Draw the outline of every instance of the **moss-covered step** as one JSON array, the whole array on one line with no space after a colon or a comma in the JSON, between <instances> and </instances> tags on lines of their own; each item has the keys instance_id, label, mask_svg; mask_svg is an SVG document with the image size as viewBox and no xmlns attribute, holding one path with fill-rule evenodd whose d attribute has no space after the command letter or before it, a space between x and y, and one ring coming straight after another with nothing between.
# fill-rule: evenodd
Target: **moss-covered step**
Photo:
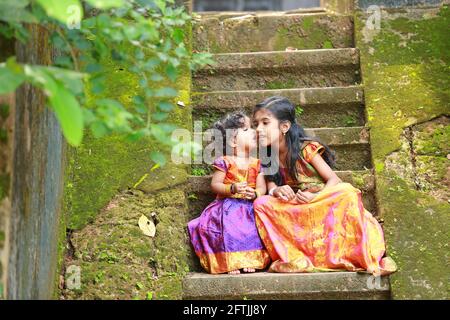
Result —
<instances>
[{"instance_id":1,"label":"moss-covered step","mask_svg":"<svg viewBox=\"0 0 450 320\"><path fill-rule=\"evenodd\" d=\"M360 170L372 168L369 138L369 132L367 127L340 127L338 128L309 128L305 129L306 133L310 136L318 137L322 142L327 144L335 151L336 157L336 170ZM205 147L212 143L207 134L203 135L203 146ZM195 141L202 141L201 133L194 133L194 137Z\"/></svg>"},{"instance_id":2,"label":"moss-covered step","mask_svg":"<svg viewBox=\"0 0 450 320\"><path fill-rule=\"evenodd\" d=\"M213 200L215 196L211 191L210 187L211 177L209 174L204 176L190 176L189 180L189 184L187 188L189 203L189 219L192 219L200 215L203 209ZM364 207L375 216L377 216L377 214L374 191L375 182L372 170L361 170L359 171L336 171L336 174L340 177L342 181L347 182L351 184L362 192Z\"/></svg>"},{"instance_id":3,"label":"moss-covered step","mask_svg":"<svg viewBox=\"0 0 450 320\"><path fill-rule=\"evenodd\" d=\"M194 94L191 99L193 106L193 117L194 121L202 121L203 127L208 128L216 121L226 113L236 110L242 110L251 115L256 104L271 96L283 96L290 100L296 107L297 119L303 127L337 127L360 126L365 124L365 113L363 101L363 88L360 86L349 86L347 87L313 88L291 89L255 90L243 91L220 91Z\"/></svg>"},{"instance_id":4,"label":"moss-covered step","mask_svg":"<svg viewBox=\"0 0 450 320\"><path fill-rule=\"evenodd\" d=\"M390 298L390 289L388 277L375 278L369 274L364 273L348 272L298 273L285 274L279 273L258 272L251 274L230 275L226 274L213 275L205 273L190 273L183 281L183 299L300 299L365 299L382 300Z\"/></svg>"},{"instance_id":5,"label":"moss-covered step","mask_svg":"<svg viewBox=\"0 0 450 320\"><path fill-rule=\"evenodd\" d=\"M360 144L367 145L369 142L369 131L367 127L359 126L357 127L349 127L327 128L305 128L305 132L307 136L311 137L315 137L319 138L323 142L330 146L334 147L344 145L351 145ZM201 133L194 133L194 139L198 139L200 142L202 138L201 135L203 135L203 143L206 145L212 142L209 137L206 131L204 134L200 132Z\"/></svg>"},{"instance_id":6,"label":"moss-covered step","mask_svg":"<svg viewBox=\"0 0 450 320\"><path fill-rule=\"evenodd\" d=\"M359 51L353 47L344 49L322 49L291 51L281 51L246 53L236 53L218 54L212 55L216 65L209 65L195 72L193 76L193 84L195 92L218 91L259 90L269 89L294 88L331 87L347 86L359 84L360 80L359 67Z\"/></svg>"},{"instance_id":7,"label":"moss-covered step","mask_svg":"<svg viewBox=\"0 0 450 320\"><path fill-rule=\"evenodd\" d=\"M234 16L219 14L214 14L203 16L195 23L193 29L194 49L198 51L207 51L213 53L247 52L268 51L283 51L287 48L304 49L339 48L353 47L353 16L335 15L324 13L304 13L288 14L281 12L273 14L257 14Z\"/></svg>"},{"instance_id":8,"label":"moss-covered step","mask_svg":"<svg viewBox=\"0 0 450 320\"><path fill-rule=\"evenodd\" d=\"M344 171L335 171L338 177L343 181L351 184L362 191L373 191L375 183L374 179L373 170L370 169L366 170L360 170L352 171L348 170ZM209 185L211 180L211 176L197 176L191 175L189 178L189 185L187 188L187 192L202 193L211 193Z\"/></svg>"}]
</instances>

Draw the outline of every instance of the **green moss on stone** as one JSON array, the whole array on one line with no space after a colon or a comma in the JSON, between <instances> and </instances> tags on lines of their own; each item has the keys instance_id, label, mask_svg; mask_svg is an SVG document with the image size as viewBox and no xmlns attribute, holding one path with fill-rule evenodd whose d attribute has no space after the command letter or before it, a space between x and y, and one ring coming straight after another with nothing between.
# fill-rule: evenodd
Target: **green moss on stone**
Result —
<instances>
[{"instance_id":1,"label":"green moss on stone","mask_svg":"<svg viewBox=\"0 0 450 320\"><path fill-rule=\"evenodd\" d=\"M410 184L403 178L397 176L385 163L387 157L402 147L401 135L406 127L435 118L440 115L448 113L450 89L448 74L450 63L450 44L447 40L450 17L448 6L443 6L437 16L426 19L411 19L406 12L403 17L390 18L383 15L381 30L368 37L363 29L367 18L359 10L355 15L357 47L361 50L361 65L365 91L368 124L371 130L372 157L375 168L377 183L377 195L381 216L385 221L384 225L388 255L392 256L399 266L399 271L391 276L391 290L393 299L448 299L448 290L445 280L448 273L445 266L448 259L448 237L445 233L449 228L448 221L449 203L441 201L415 189L414 184ZM433 143L435 147L439 145L441 137L439 133ZM425 150L431 151L435 148L425 144Z\"/></svg>"},{"instance_id":2,"label":"green moss on stone","mask_svg":"<svg viewBox=\"0 0 450 320\"><path fill-rule=\"evenodd\" d=\"M79 265L82 271L82 288L78 290L63 290L64 297L72 299L144 299L149 297L179 299L181 295L181 278L189 268L189 249L186 231L186 204L183 187L178 185L187 181L188 166L174 164L170 162L170 149L158 147L152 139L142 139L136 142L127 142L123 136L113 135L96 139L87 131L82 146L68 150L64 196L64 217L61 223L59 270L72 264ZM133 96L139 94L138 80L134 74L110 60L103 60L102 65L107 70L106 91L94 97L88 90L88 104L95 98L116 98L126 107L130 109ZM190 71L187 63L179 67L180 76L175 85L180 94L172 101L176 106L166 121L188 130L192 128L190 98L191 84ZM155 220L158 234L152 239L143 235L138 226L138 220L142 213ZM153 165L149 153L154 150L161 151L169 157L168 165L151 171ZM67 228L74 231L71 239L75 249L74 256L65 256ZM191 25L185 28L187 50L191 53ZM131 188L133 196L123 192ZM170 85L167 81L160 85Z\"/></svg>"},{"instance_id":3,"label":"green moss on stone","mask_svg":"<svg viewBox=\"0 0 450 320\"><path fill-rule=\"evenodd\" d=\"M6 196L9 192L9 184L10 179L8 174L0 174L0 200L1 200L6 197Z\"/></svg>"},{"instance_id":4,"label":"green moss on stone","mask_svg":"<svg viewBox=\"0 0 450 320\"><path fill-rule=\"evenodd\" d=\"M147 299L147 293L151 291L153 299L180 299L182 294L181 281L183 276L189 269L190 252L186 230L187 218L187 201L183 190L163 190L150 196L142 192L135 190L117 195L111 203L98 215L93 223L82 230L74 232L71 239L75 252L70 264L81 266L82 280L82 288L77 291L65 290L64 295L70 299ZM156 235L152 238L144 235L138 226L138 220L143 213L156 224Z\"/></svg>"},{"instance_id":5,"label":"green moss on stone","mask_svg":"<svg viewBox=\"0 0 450 320\"><path fill-rule=\"evenodd\" d=\"M399 268L397 272L390 276L392 295L394 299L449 299L448 289L446 280L447 270L447 263L450 257L448 253L448 236L447 232L450 228L448 215L449 209L448 204L437 201L425 194L410 188L402 179L395 176L395 172L386 172L387 176L383 175L378 177L378 187L382 201L381 214L384 220L384 227L388 253L396 262Z\"/></svg>"},{"instance_id":6,"label":"green moss on stone","mask_svg":"<svg viewBox=\"0 0 450 320\"><path fill-rule=\"evenodd\" d=\"M9 105L5 104L0 104L0 118L5 119L9 116L10 110L9 112L10 108Z\"/></svg>"}]
</instances>

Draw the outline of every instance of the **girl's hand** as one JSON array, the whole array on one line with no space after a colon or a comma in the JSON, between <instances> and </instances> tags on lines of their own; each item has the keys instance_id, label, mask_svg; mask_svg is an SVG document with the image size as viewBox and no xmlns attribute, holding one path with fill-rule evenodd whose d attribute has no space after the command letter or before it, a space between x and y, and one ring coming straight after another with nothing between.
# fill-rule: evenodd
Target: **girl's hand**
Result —
<instances>
[{"instance_id":1,"label":"girl's hand","mask_svg":"<svg viewBox=\"0 0 450 320\"><path fill-rule=\"evenodd\" d=\"M237 194L245 194L247 186L247 182L241 182L237 183L234 183L233 185L234 193Z\"/></svg>"},{"instance_id":2,"label":"girl's hand","mask_svg":"<svg viewBox=\"0 0 450 320\"><path fill-rule=\"evenodd\" d=\"M298 190L296 197L297 203L303 204L308 203L314 199L317 195L308 191L304 191Z\"/></svg>"},{"instance_id":3,"label":"girl's hand","mask_svg":"<svg viewBox=\"0 0 450 320\"><path fill-rule=\"evenodd\" d=\"M256 198L255 189L251 187L246 187L244 194L245 199L252 200Z\"/></svg>"},{"instance_id":4,"label":"girl's hand","mask_svg":"<svg viewBox=\"0 0 450 320\"><path fill-rule=\"evenodd\" d=\"M273 191L273 195L278 198L285 201L290 201L295 199L296 197L296 195L292 189L289 185L286 185L278 187Z\"/></svg>"}]
</instances>

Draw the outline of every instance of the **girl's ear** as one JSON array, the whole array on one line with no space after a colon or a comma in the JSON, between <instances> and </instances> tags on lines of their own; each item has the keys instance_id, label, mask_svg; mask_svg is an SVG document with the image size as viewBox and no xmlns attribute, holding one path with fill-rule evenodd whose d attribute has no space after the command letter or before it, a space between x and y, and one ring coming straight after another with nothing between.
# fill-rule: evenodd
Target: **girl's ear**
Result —
<instances>
[{"instance_id":1,"label":"girl's ear","mask_svg":"<svg viewBox=\"0 0 450 320\"><path fill-rule=\"evenodd\" d=\"M286 134L289 130L291 127L291 122L287 120L286 121L282 121L280 124L280 129L282 133L282 134Z\"/></svg>"}]
</instances>

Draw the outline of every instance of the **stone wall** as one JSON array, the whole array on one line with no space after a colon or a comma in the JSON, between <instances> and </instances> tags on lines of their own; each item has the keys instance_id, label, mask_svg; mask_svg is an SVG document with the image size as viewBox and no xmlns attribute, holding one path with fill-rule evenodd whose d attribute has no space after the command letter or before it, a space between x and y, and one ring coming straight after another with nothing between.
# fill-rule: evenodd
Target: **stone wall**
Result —
<instances>
[{"instance_id":1,"label":"stone wall","mask_svg":"<svg viewBox=\"0 0 450 320\"><path fill-rule=\"evenodd\" d=\"M10 189L11 161L12 149L13 123L12 123L14 107L14 94L9 95L0 96L0 299L5 298L8 254L8 231L10 212ZM11 41L6 41L0 37L0 62L4 61L7 56L12 52L12 45Z\"/></svg>"},{"instance_id":2,"label":"stone wall","mask_svg":"<svg viewBox=\"0 0 450 320\"><path fill-rule=\"evenodd\" d=\"M449 299L447 286L449 253L448 247L449 213L450 150L447 144L450 138L449 123L450 99L448 71L450 60L450 44L448 40L448 27L450 20L449 6L443 5L435 8L408 8L381 10L379 16L374 12L367 13L357 10L355 17L357 46L361 51L361 64L368 120L371 132L372 158L376 172L377 192L380 214L383 219L388 253L398 263L399 271L391 276L392 298L397 299Z\"/></svg>"},{"instance_id":3,"label":"stone wall","mask_svg":"<svg viewBox=\"0 0 450 320\"><path fill-rule=\"evenodd\" d=\"M181 299L181 279L190 267L190 253L186 230L187 218L187 202L184 191L190 168L185 165L175 165L171 163L169 150L160 150L169 157L165 166L153 170L150 152L158 148L156 143L150 139L129 142L117 135L96 139L87 134L81 147L70 149L65 189L65 220L61 229L59 294L57 298L66 299ZM110 61L104 61L103 65L110 69L105 96L117 98L126 107L130 106L131 99L138 91L137 79L132 73ZM179 94L173 101L176 107L167 121L187 130L192 129L190 98L191 77L189 67L183 64L179 71L180 76L176 83ZM156 225L156 233L154 237L145 236L137 224L143 214ZM191 50L191 25L185 29L187 49ZM73 286L74 271L80 275L81 287Z\"/></svg>"}]
</instances>

